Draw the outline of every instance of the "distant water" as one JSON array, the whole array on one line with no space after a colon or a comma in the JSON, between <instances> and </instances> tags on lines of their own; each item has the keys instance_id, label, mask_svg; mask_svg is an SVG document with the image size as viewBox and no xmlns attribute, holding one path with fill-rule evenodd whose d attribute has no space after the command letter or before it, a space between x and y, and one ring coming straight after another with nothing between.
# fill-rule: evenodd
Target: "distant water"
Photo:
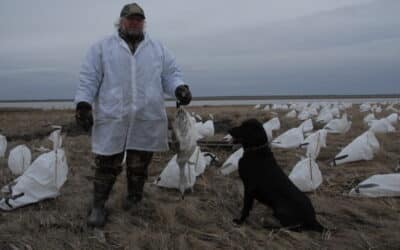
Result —
<instances>
[{"instance_id":1,"label":"distant water","mask_svg":"<svg viewBox=\"0 0 400 250\"><path fill-rule=\"evenodd\" d=\"M385 102L400 102L400 98L336 98L332 99L270 99L272 100L265 99L243 100L225 99L227 100L193 100L189 106L219 106L242 105L270 104L277 104L300 103L326 102L330 103L341 102L357 104L368 102L378 103ZM72 101L45 101L23 102L13 101L15 102L0 102L0 108L23 108L46 109L73 109L76 107ZM171 107L175 106L175 101L166 101L166 106Z\"/></svg>"}]
</instances>

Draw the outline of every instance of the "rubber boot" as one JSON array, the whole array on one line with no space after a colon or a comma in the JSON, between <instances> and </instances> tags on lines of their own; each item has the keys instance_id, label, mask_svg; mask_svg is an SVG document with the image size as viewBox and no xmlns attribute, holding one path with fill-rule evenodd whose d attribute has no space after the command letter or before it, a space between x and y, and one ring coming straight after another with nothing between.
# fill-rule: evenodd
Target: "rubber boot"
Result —
<instances>
[{"instance_id":1,"label":"rubber boot","mask_svg":"<svg viewBox=\"0 0 400 250\"><path fill-rule=\"evenodd\" d=\"M118 175L122 169L121 164L122 158L121 154L111 156L100 156L96 157L96 166L94 182L94 189L93 202L91 210L87 219L87 225L91 227L102 227L106 224L107 218L107 214L105 208L105 204L107 200Z\"/></svg>"},{"instance_id":2,"label":"rubber boot","mask_svg":"<svg viewBox=\"0 0 400 250\"><path fill-rule=\"evenodd\" d=\"M125 202L123 206L124 210L128 210L135 206L142 200L143 196L143 191L145 182L147 178L148 172L148 167L151 161L153 153L151 152L132 150L127 151L127 166L126 170L127 182L127 194Z\"/></svg>"},{"instance_id":3,"label":"rubber boot","mask_svg":"<svg viewBox=\"0 0 400 250\"><path fill-rule=\"evenodd\" d=\"M143 177L130 176L127 174L127 185L127 194L123 209L128 210L135 206L142 200L143 196L143 190L145 182L145 178ZM129 170L126 171L129 172Z\"/></svg>"},{"instance_id":4,"label":"rubber boot","mask_svg":"<svg viewBox=\"0 0 400 250\"><path fill-rule=\"evenodd\" d=\"M110 192L115 181L116 180L107 182L103 181L104 182L96 181L94 183L94 192L93 203L92 208L87 219L87 225L91 227L103 227L105 224L107 220L107 214L105 208L105 203L107 200Z\"/></svg>"}]
</instances>

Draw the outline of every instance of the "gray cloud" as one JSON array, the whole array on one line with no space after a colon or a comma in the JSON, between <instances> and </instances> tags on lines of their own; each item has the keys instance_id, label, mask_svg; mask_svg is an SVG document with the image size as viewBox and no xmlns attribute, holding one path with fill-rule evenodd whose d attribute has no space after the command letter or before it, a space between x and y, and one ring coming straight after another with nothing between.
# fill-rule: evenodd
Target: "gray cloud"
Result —
<instances>
[{"instance_id":1,"label":"gray cloud","mask_svg":"<svg viewBox=\"0 0 400 250\"><path fill-rule=\"evenodd\" d=\"M250 2L236 1L204 1L192 3L185 1L139 1L146 10L148 33L164 42L175 54L184 71L186 80L191 84L194 94L199 96L212 95L306 94L347 94L400 93L399 85L400 47L400 17L397 12L400 8L400 2L396 0L354 0L254 1ZM74 0L66 2L45 0L31 1L19 1L3 0L0 4L0 34L2 41L0 48L0 99L30 98L72 98L78 79L79 66L88 46L101 37L114 32L113 24L123 4L130 1L80 1Z\"/></svg>"}]
</instances>

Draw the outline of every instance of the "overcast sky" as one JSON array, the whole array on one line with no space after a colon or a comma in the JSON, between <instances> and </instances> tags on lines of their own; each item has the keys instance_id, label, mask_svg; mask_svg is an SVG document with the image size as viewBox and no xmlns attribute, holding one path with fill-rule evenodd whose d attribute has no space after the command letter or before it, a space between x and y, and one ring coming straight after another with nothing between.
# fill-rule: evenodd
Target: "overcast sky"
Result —
<instances>
[{"instance_id":1,"label":"overcast sky","mask_svg":"<svg viewBox=\"0 0 400 250\"><path fill-rule=\"evenodd\" d=\"M160 40L172 50L182 68L186 82L190 85L194 96L320 94L355 94L400 93L400 0L303 0L217 1L213 0L193 1L165 1L136 1L143 7L147 18L147 30L152 37ZM89 0L34 0L0 0L0 100L13 99L46 99L73 98L77 83L80 65L88 47L97 40L115 32L114 24L123 5L132 1Z\"/></svg>"}]
</instances>

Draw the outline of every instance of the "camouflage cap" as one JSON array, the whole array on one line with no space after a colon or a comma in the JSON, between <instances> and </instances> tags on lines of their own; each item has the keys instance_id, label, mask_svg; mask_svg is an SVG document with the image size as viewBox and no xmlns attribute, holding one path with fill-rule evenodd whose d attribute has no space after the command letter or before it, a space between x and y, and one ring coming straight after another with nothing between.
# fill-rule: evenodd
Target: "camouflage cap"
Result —
<instances>
[{"instance_id":1,"label":"camouflage cap","mask_svg":"<svg viewBox=\"0 0 400 250\"><path fill-rule=\"evenodd\" d=\"M140 16L144 19L145 19L145 15L143 9L136 3L130 3L132 4L128 4L123 7L120 14L120 17L126 17L134 15L136 15Z\"/></svg>"}]
</instances>

